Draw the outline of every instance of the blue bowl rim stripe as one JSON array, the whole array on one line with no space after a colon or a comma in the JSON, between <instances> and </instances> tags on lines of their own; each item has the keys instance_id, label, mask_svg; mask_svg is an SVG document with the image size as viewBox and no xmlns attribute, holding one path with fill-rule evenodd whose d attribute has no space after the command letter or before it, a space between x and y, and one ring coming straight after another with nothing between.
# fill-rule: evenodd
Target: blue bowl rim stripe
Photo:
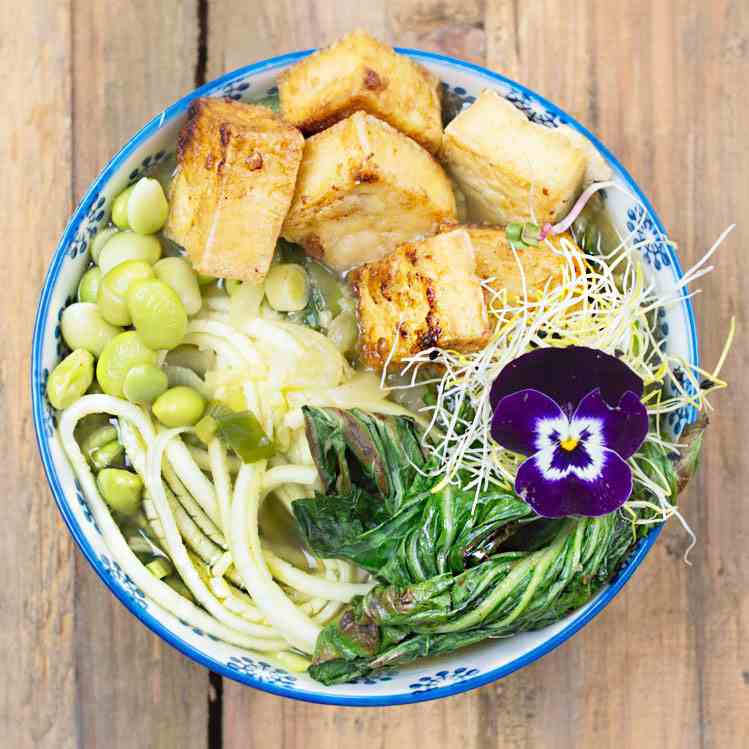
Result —
<instances>
[{"instance_id":1,"label":"blue bowl rim stripe","mask_svg":"<svg viewBox=\"0 0 749 749\"><path fill-rule=\"evenodd\" d=\"M656 526L637 546L627 564L587 611L549 639L511 662L471 678L424 692L362 697L329 694L301 689L291 689L262 681L230 669L221 662L205 655L163 625L148 611L135 604L129 595L113 584L70 510L52 459L44 424L44 403L36 383L41 381L43 336L53 289L68 248L91 205L112 175L143 141L161 128L162 124L185 111L193 99L210 94L247 75L283 67L313 53L314 48L282 55L237 69L201 86L180 99L156 116L131 138L104 168L83 197L67 226L55 251L44 281L33 329L31 380L33 415L36 438L45 473L58 508L77 545L102 581L127 609L152 631L191 659L223 676L272 694L314 703L347 706L384 706L410 704L437 699L461 693L504 677L536 660L559 646L600 613L618 593L647 555L660 534L663 526ZM480 66L444 55L410 48L396 48L398 52L426 61L436 62L481 75L489 82L499 82L520 91L587 137L618 171L649 214L659 232L666 238L665 228L649 201L621 163L589 130L548 100L509 78ZM691 300L683 299L687 314L692 364L699 364L696 324ZM684 275L679 260L671 245L666 245L676 278Z\"/></svg>"}]
</instances>

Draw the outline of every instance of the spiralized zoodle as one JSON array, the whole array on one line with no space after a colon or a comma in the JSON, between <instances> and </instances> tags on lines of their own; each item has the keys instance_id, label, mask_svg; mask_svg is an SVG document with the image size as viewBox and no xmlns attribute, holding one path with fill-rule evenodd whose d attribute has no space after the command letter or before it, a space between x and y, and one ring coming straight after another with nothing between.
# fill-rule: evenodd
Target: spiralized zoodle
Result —
<instances>
[{"instance_id":1,"label":"spiralized zoodle","mask_svg":"<svg viewBox=\"0 0 749 749\"><path fill-rule=\"evenodd\" d=\"M257 320L247 327L257 336L245 335L230 327L223 311L206 320L199 316L190 322L191 335L200 335L200 343L217 354L220 370L213 392L234 388L235 394L254 394L246 403L268 431L280 439L289 452L274 458L272 466L262 463L240 466L216 437L205 450L187 445L182 438L189 428L165 429L155 425L144 408L107 395L85 395L61 415L60 426L61 441L88 498L107 544L124 570L148 596L175 615L228 642L269 654L291 648L310 654L320 629L336 615L342 604L370 590L374 582L355 582L362 574L342 560L311 559L314 566L310 572L285 559L259 540L259 513L263 502L272 492L288 507L293 499L308 494L317 481L317 471L307 449L302 420L292 416L305 403L354 407L406 414L406 410L386 400L374 377L355 373L337 350L320 334L296 324ZM151 530L199 605L194 605L149 572L131 550L101 496L74 434L77 423L88 415L106 413L118 419L120 435L130 462L145 484L145 506ZM273 370L279 379L264 376Z\"/></svg>"}]
</instances>

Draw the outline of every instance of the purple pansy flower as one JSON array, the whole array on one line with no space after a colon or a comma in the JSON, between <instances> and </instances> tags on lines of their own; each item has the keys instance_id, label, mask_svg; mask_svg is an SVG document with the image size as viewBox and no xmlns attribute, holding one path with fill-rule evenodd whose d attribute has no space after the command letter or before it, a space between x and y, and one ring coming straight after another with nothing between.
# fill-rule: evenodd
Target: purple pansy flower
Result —
<instances>
[{"instance_id":1,"label":"purple pansy flower","mask_svg":"<svg viewBox=\"0 0 749 749\"><path fill-rule=\"evenodd\" d=\"M504 368L493 384L490 398L494 411L491 429L493 438L508 450L529 456L520 466L515 481L516 492L540 515L547 517L574 515L597 516L612 512L624 503L632 491L632 474L626 460L637 451L648 433L648 415L641 401L643 381L619 359L588 347L538 349L517 359Z\"/></svg>"}]
</instances>

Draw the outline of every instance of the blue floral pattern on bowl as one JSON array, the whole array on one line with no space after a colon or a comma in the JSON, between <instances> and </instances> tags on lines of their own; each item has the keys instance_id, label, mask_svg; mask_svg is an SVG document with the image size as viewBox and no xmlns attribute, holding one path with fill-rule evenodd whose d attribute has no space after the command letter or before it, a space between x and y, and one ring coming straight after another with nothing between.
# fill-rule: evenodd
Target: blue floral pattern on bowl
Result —
<instances>
[{"instance_id":1,"label":"blue floral pattern on bowl","mask_svg":"<svg viewBox=\"0 0 749 749\"><path fill-rule=\"evenodd\" d=\"M565 118L558 112L553 112L547 109L538 99L532 98L522 91L516 91L512 90L504 96L509 101L516 107L525 113L529 120L547 127L555 128L566 122Z\"/></svg>"},{"instance_id":2,"label":"blue floral pattern on bowl","mask_svg":"<svg viewBox=\"0 0 749 749\"><path fill-rule=\"evenodd\" d=\"M104 195L97 194L92 197L89 209L76 234L69 246L68 254L71 258L75 258L86 253L93 238L97 233L102 225L106 224L110 215L106 204L106 199Z\"/></svg>"},{"instance_id":3,"label":"blue floral pattern on bowl","mask_svg":"<svg viewBox=\"0 0 749 749\"><path fill-rule=\"evenodd\" d=\"M296 677L284 670L268 663L248 656L233 656L227 661L226 666L233 671L244 674L264 683L287 687L292 685L297 681Z\"/></svg>"},{"instance_id":4,"label":"blue floral pattern on bowl","mask_svg":"<svg viewBox=\"0 0 749 749\"><path fill-rule=\"evenodd\" d=\"M445 685L463 681L470 679L479 674L479 669L462 666L451 670L441 670L431 675L421 677L409 685L409 687L413 693L424 693Z\"/></svg>"},{"instance_id":5,"label":"blue floral pattern on bowl","mask_svg":"<svg viewBox=\"0 0 749 749\"><path fill-rule=\"evenodd\" d=\"M58 360L62 359L70 353L70 349L65 342L62 335L61 321L64 309L75 301L75 297L71 295L65 299L64 304L59 307L57 314L57 321L54 330L54 338L56 342L56 348Z\"/></svg>"},{"instance_id":6,"label":"blue floral pattern on bowl","mask_svg":"<svg viewBox=\"0 0 749 749\"><path fill-rule=\"evenodd\" d=\"M182 619L177 620L193 634L198 637L203 638L209 638L215 642L219 642L218 638L211 634L206 632L200 628L193 625Z\"/></svg>"},{"instance_id":7,"label":"blue floral pattern on bowl","mask_svg":"<svg viewBox=\"0 0 749 749\"><path fill-rule=\"evenodd\" d=\"M674 436L679 436L687 424L694 420L695 410L692 406L682 406L678 410L668 413L665 420ZM687 378L682 369L674 369L673 376L688 395L696 395L696 389L691 379ZM676 392L676 386L672 383L669 388L670 392Z\"/></svg>"},{"instance_id":8,"label":"blue floral pattern on bowl","mask_svg":"<svg viewBox=\"0 0 749 749\"><path fill-rule=\"evenodd\" d=\"M224 86L218 93L218 95L237 101L243 98L246 92L250 91L250 82L240 80L238 81L233 81Z\"/></svg>"},{"instance_id":9,"label":"blue floral pattern on bowl","mask_svg":"<svg viewBox=\"0 0 749 749\"><path fill-rule=\"evenodd\" d=\"M87 521L92 524L99 535L101 532L97 524L93 513L81 487L80 482L76 479L75 483L76 495L82 514Z\"/></svg>"},{"instance_id":10,"label":"blue floral pattern on bowl","mask_svg":"<svg viewBox=\"0 0 749 749\"><path fill-rule=\"evenodd\" d=\"M46 393L50 370L47 368L43 368L38 384L39 394L39 399L42 404L43 414L43 423L45 435L49 438L52 437L56 428L56 413L48 401Z\"/></svg>"},{"instance_id":11,"label":"blue floral pattern on bowl","mask_svg":"<svg viewBox=\"0 0 749 749\"><path fill-rule=\"evenodd\" d=\"M174 156L174 152L170 152L165 149L161 149L153 154L146 156L141 162L139 166L131 170L128 176L128 185L133 184L144 176L145 176L159 164L169 157Z\"/></svg>"},{"instance_id":12,"label":"blue floral pattern on bowl","mask_svg":"<svg viewBox=\"0 0 749 749\"><path fill-rule=\"evenodd\" d=\"M99 559L102 568L105 573L124 590L135 605L144 609L148 608L147 600L143 591L139 588L128 574L126 574L118 562L109 558L106 554L102 554Z\"/></svg>"},{"instance_id":13,"label":"blue floral pattern on bowl","mask_svg":"<svg viewBox=\"0 0 749 749\"><path fill-rule=\"evenodd\" d=\"M386 667L385 669L368 675L356 678L351 682L356 684L373 685L392 681L395 677L399 675L399 671L391 667Z\"/></svg>"},{"instance_id":14,"label":"blue floral pattern on bowl","mask_svg":"<svg viewBox=\"0 0 749 749\"><path fill-rule=\"evenodd\" d=\"M641 246L641 251L645 262L653 267L656 271L671 265L671 259L667 249L668 245L666 239L655 225L652 219L645 211L644 207L638 203L628 209L626 226L630 234L632 243Z\"/></svg>"}]
</instances>

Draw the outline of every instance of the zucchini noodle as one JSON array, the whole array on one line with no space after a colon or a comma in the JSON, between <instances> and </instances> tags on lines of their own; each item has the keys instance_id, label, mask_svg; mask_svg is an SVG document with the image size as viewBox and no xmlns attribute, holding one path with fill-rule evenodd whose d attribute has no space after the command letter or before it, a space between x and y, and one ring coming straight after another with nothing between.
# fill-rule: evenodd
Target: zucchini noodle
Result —
<instances>
[{"instance_id":1,"label":"zucchini noodle","mask_svg":"<svg viewBox=\"0 0 749 749\"><path fill-rule=\"evenodd\" d=\"M107 413L132 422L146 442L156 438L149 419L138 407L116 398L104 395L90 395L83 397L63 412L60 419L59 432L63 448L79 481L109 550L123 570L148 597L174 615L214 636L236 645L263 652L272 652L279 649L279 641L250 636L224 624L185 598L149 572L130 548L99 493L92 473L75 439L74 430L77 423L85 416L101 413Z\"/></svg>"},{"instance_id":2,"label":"zucchini noodle","mask_svg":"<svg viewBox=\"0 0 749 749\"><path fill-rule=\"evenodd\" d=\"M309 653L313 651L320 628L299 609L273 580L263 558L258 531L258 515L261 501L260 490L264 467L258 464L242 466L237 479L231 509L231 527L229 537L230 549L236 565L247 589L265 617L291 645Z\"/></svg>"},{"instance_id":3,"label":"zucchini noodle","mask_svg":"<svg viewBox=\"0 0 749 749\"><path fill-rule=\"evenodd\" d=\"M376 584L347 561L315 559L304 549L288 558L283 546L260 539L260 507L270 495L289 511L294 500L311 494L320 484L304 432L303 419L290 427L286 422L289 411L314 398L314 391L294 390L296 405L264 395L262 381L248 379L250 353L256 345L221 322L202 320L192 330L193 342L215 352L219 359L236 364L219 383L243 383L242 392L249 404L253 392L262 422L288 435L288 453L275 456L267 470L264 463L244 465L215 437L206 450L186 444L182 438L191 428L156 429L146 411L122 399L103 395L84 396L62 415L60 429L62 443L114 557L150 599L185 621L229 643L275 656L289 647L311 654L320 629L334 619L344 604L369 591ZM87 415L106 413L118 418L118 433L129 462L145 482L143 510L149 536L132 536L131 549L99 493L95 480L74 437L75 424ZM189 600L147 570L135 552L145 554L154 550L167 556L195 602ZM313 336L297 335L277 323L264 321L262 331L279 336L299 356L328 356L332 353ZM327 387L335 391L353 373L339 354L323 374ZM356 375L347 384L351 399L378 405L368 384ZM173 364L170 368L184 382L194 379ZM380 411L405 410L394 404L382 405ZM258 356L274 356L260 344ZM247 342L238 346L237 336ZM262 373L264 365L252 372Z\"/></svg>"}]
</instances>

